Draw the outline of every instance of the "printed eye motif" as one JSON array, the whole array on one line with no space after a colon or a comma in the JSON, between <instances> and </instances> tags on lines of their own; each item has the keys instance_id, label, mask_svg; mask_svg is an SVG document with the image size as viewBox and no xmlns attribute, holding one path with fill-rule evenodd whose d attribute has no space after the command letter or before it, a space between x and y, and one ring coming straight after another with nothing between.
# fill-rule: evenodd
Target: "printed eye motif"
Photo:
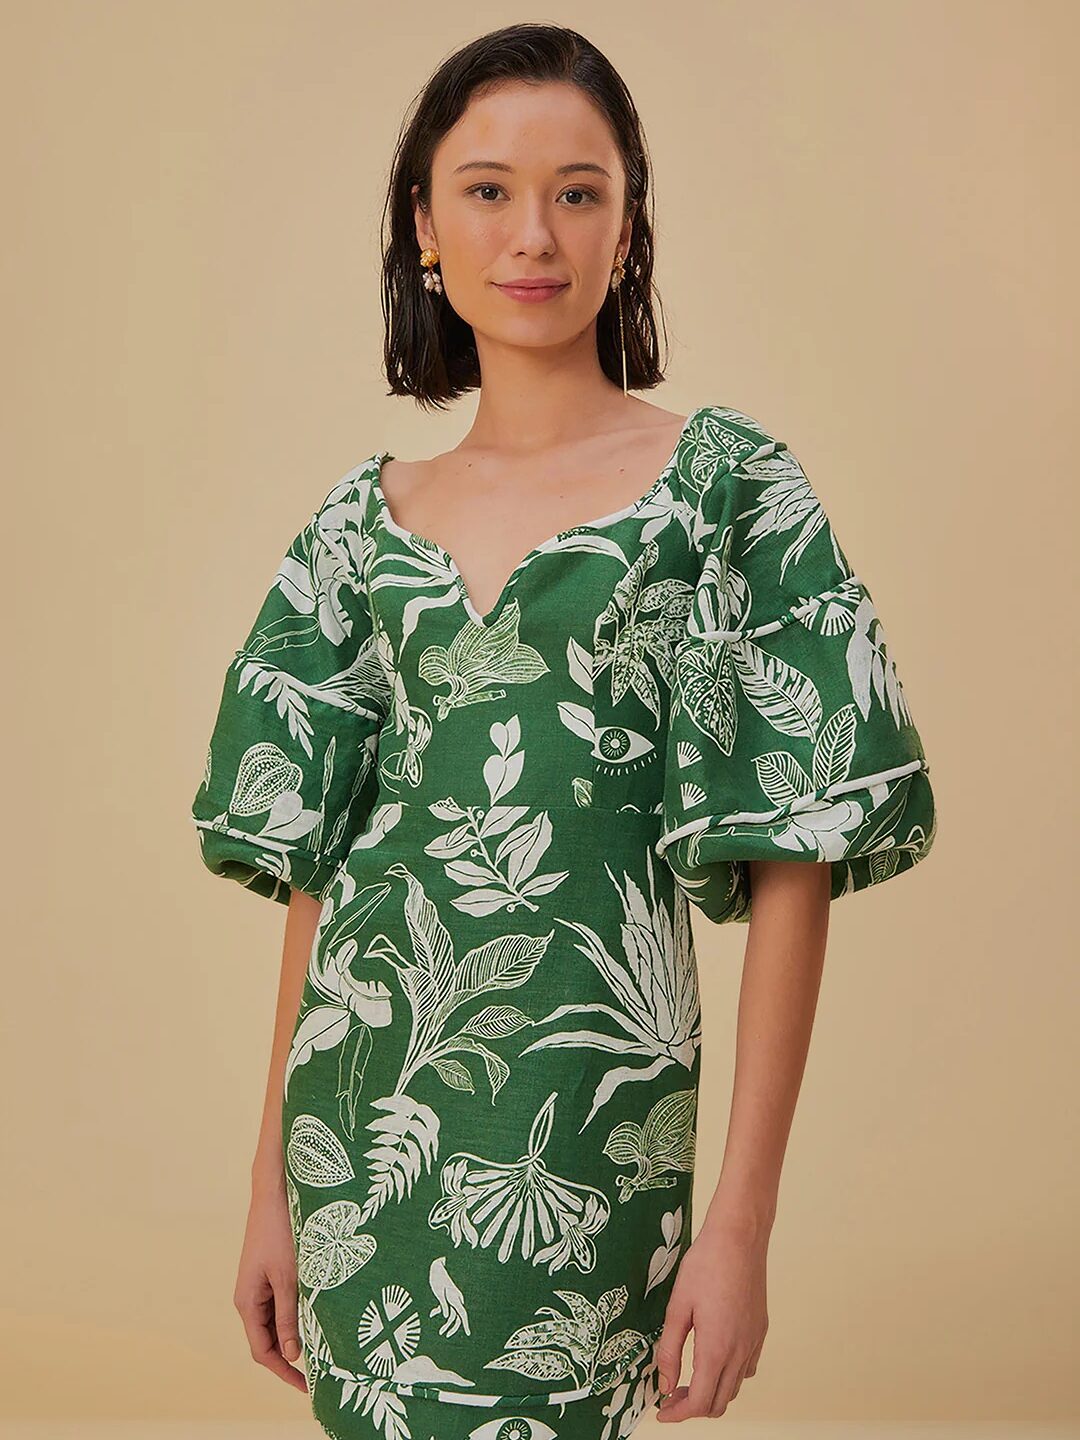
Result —
<instances>
[{"instance_id":1,"label":"printed eye motif","mask_svg":"<svg viewBox=\"0 0 1080 1440\"><path fill-rule=\"evenodd\" d=\"M609 768L605 773L614 773L620 768L635 761L641 761L655 752L654 742L646 736L622 726L608 724L597 731L592 754L598 761L605 762ZM605 770L602 764L599 769Z\"/></svg>"},{"instance_id":2,"label":"printed eye motif","mask_svg":"<svg viewBox=\"0 0 1080 1440\"><path fill-rule=\"evenodd\" d=\"M490 1420L469 1433L468 1440L557 1440L557 1432L544 1423L522 1417L511 1417Z\"/></svg>"}]
</instances>

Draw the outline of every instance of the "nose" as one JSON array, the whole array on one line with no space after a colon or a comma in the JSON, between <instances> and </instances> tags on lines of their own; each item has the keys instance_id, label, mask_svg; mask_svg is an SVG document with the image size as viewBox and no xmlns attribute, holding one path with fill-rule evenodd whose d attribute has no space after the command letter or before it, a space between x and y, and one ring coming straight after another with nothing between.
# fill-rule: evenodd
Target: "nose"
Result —
<instances>
[{"instance_id":1,"label":"nose","mask_svg":"<svg viewBox=\"0 0 1080 1440\"><path fill-rule=\"evenodd\" d=\"M556 247L554 232L547 216L545 204L540 198L523 200L514 205L511 223L510 244L511 253L515 255L538 256L552 253Z\"/></svg>"}]
</instances>

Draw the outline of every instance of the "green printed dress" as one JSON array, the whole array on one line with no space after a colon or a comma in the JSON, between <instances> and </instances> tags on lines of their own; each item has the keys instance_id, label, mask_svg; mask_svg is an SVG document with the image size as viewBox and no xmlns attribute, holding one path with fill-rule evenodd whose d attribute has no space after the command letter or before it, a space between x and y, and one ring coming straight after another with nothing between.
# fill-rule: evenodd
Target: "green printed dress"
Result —
<instances>
[{"instance_id":1,"label":"green printed dress","mask_svg":"<svg viewBox=\"0 0 1080 1440\"><path fill-rule=\"evenodd\" d=\"M751 859L828 862L833 899L906 872L931 850L936 818L926 757L868 588L853 571L801 466L788 447L738 410L707 404L689 415L667 465L636 503L550 538L519 561L489 613L477 614L451 555L395 522L380 485L381 452L340 478L289 547L248 636L229 666L193 812L207 868L279 903L297 886L322 902L287 1065L282 1135L298 1272L304 1362L315 1419L336 1440L620 1440L658 1399L655 1350L678 1265L689 1244L701 1030L690 904L717 923L749 921Z\"/></svg>"}]
</instances>

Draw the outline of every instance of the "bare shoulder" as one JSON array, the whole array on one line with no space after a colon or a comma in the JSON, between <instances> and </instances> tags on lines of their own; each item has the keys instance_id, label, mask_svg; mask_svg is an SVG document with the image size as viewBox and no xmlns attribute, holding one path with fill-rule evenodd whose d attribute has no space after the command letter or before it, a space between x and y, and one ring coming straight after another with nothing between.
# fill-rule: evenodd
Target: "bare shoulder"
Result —
<instances>
[{"instance_id":1,"label":"bare shoulder","mask_svg":"<svg viewBox=\"0 0 1080 1440\"><path fill-rule=\"evenodd\" d=\"M447 464L454 452L446 452L426 459L408 460L395 457L384 461L380 469L379 483L389 503L397 498L407 505L411 496L425 490L444 473Z\"/></svg>"},{"instance_id":2,"label":"bare shoulder","mask_svg":"<svg viewBox=\"0 0 1080 1440\"><path fill-rule=\"evenodd\" d=\"M429 496L445 493L468 477L480 485L514 469L527 481L534 470L553 475L564 469L569 474L625 467L644 461L646 471L666 457L695 412L683 414L635 399L615 418L599 423L594 432L567 442L555 456L512 459L485 446L471 445L469 436L452 449L426 458L406 460L395 457L383 461L378 480L388 504L401 515L426 509Z\"/></svg>"},{"instance_id":3,"label":"bare shoulder","mask_svg":"<svg viewBox=\"0 0 1080 1440\"><path fill-rule=\"evenodd\" d=\"M654 428L660 430L667 430L674 426L678 427L685 424L689 420L690 415L669 411L646 402L640 402L637 421L632 423L636 423L643 428Z\"/></svg>"}]
</instances>

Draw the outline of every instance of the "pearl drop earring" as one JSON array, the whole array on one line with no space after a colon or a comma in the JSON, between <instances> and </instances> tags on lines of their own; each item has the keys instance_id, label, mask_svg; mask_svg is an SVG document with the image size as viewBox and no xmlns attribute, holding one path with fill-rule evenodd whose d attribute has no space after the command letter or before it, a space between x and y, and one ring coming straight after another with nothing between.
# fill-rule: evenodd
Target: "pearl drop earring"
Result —
<instances>
[{"instance_id":1,"label":"pearl drop earring","mask_svg":"<svg viewBox=\"0 0 1080 1440\"><path fill-rule=\"evenodd\" d=\"M439 255L437 248L424 248L420 256L420 265L424 268L423 285L429 292L433 291L439 294L443 294L443 286L441 276L433 267L438 263Z\"/></svg>"}]
</instances>

